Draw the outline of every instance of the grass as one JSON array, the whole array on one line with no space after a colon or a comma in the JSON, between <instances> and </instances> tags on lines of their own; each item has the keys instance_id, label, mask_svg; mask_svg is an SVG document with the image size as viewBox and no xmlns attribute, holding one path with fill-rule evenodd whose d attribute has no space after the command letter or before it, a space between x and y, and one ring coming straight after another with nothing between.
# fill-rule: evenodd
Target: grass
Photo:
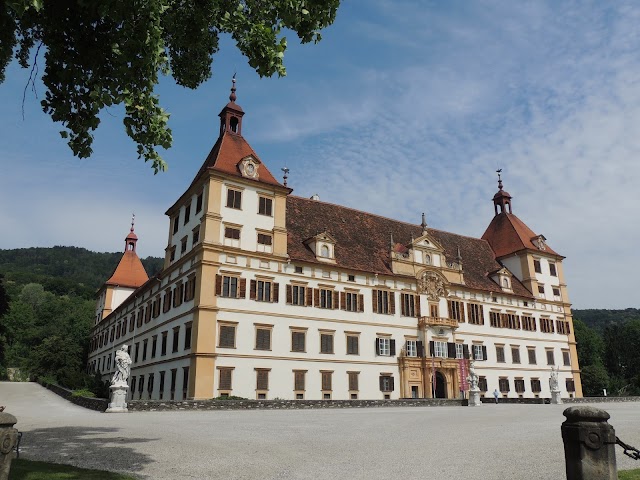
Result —
<instances>
[{"instance_id":1,"label":"grass","mask_svg":"<svg viewBox=\"0 0 640 480\"><path fill-rule=\"evenodd\" d=\"M11 464L9 480L134 480L134 477L117 473L95 470L90 470L64 465L20 459L14 459Z\"/></svg>"},{"instance_id":2,"label":"grass","mask_svg":"<svg viewBox=\"0 0 640 480\"><path fill-rule=\"evenodd\" d=\"M631 470L618 471L618 476L619 480L640 480L640 469L635 469Z\"/></svg>"}]
</instances>

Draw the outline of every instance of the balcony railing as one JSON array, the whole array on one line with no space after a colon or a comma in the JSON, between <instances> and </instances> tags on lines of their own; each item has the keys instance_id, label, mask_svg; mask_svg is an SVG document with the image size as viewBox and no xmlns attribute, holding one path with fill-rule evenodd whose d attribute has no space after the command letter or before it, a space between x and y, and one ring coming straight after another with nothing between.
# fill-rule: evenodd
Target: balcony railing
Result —
<instances>
[{"instance_id":1,"label":"balcony railing","mask_svg":"<svg viewBox=\"0 0 640 480\"><path fill-rule=\"evenodd\" d=\"M454 329L458 327L458 320L450 318L436 317L424 316L419 318L419 326L422 327L426 326L433 327L446 327Z\"/></svg>"}]
</instances>

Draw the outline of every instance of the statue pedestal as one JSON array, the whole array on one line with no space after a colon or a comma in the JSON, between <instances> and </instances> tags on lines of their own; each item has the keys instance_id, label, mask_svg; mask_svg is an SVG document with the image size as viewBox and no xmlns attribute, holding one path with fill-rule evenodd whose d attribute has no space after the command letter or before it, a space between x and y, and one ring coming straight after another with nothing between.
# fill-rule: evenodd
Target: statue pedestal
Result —
<instances>
[{"instance_id":1,"label":"statue pedestal","mask_svg":"<svg viewBox=\"0 0 640 480\"><path fill-rule=\"evenodd\" d=\"M563 404L562 398L561 397L561 393L558 389L558 391L551 391L551 404Z\"/></svg>"},{"instance_id":2,"label":"statue pedestal","mask_svg":"<svg viewBox=\"0 0 640 480\"><path fill-rule=\"evenodd\" d=\"M111 400L105 413L126 413L128 412L126 400L127 394L129 388L127 384L122 383L118 383L110 386L111 394Z\"/></svg>"},{"instance_id":3,"label":"statue pedestal","mask_svg":"<svg viewBox=\"0 0 640 480\"><path fill-rule=\"evenodd\" d=\"M8 413L4 413L0 412L0 480L7 480L9 476L10 466L15 454L13 450L16 447L18 438L18 430L13 427L17 422L17 418Z\"/></svg>"},{"instance_id":4,"label":"statue pedestal","mask_svg":"<svg viewBox=\"0 0 640 480\"><path fill-rule=\"evenodd\" d=\"M469 393L469 399L468 406L481 406L482 404L480 397L480 391L481 390L478 389L474 390L470 390Z\"/></svg>"}]
</instances>

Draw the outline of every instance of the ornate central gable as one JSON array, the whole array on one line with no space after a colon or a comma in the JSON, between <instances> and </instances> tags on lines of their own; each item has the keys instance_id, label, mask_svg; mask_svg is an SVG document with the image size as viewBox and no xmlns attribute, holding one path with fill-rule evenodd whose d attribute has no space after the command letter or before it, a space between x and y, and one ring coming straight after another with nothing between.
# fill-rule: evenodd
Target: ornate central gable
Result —
<instances>
[{"instance_id":1,"label":"ornate central gable","mask_svg":"<svg viewBox=\"0 0 640 480\"><path fill-rule=\"evenodd\" d=\"M447 286L447 281L444 276L433 270L424 270L418 274L418 291L427 295L427 298L432 301L438 301L439 299L448 295Z\"/></svg>"}]
</instances>

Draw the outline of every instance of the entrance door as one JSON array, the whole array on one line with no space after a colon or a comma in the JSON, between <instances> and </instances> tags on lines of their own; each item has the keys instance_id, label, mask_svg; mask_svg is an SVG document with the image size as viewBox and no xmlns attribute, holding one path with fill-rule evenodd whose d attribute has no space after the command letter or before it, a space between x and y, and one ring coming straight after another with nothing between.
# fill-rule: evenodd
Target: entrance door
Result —
<instances>
[{"instance_id":1,"label":"entrance door","mask_svg":"<svg viewBox=\"0 0 640 480\"><path fill-rule=\"evenodd\" d=\"M415 385L411 386L411 398L415 398L413 399L419 398L419 387Z\"/></svg>"},{"instance_id":2,"label":"entrance door","mask_svg":"<svg viewBox=\"0 0 640 480\"><path fill-rule=\"evenodd\" d=\"M436 398L447 398L447 393L446 395L447 390L446 385L446 380L444 376L441 372L436 372L436 388L435 390Z\"/></svg>"}]
</instances>

